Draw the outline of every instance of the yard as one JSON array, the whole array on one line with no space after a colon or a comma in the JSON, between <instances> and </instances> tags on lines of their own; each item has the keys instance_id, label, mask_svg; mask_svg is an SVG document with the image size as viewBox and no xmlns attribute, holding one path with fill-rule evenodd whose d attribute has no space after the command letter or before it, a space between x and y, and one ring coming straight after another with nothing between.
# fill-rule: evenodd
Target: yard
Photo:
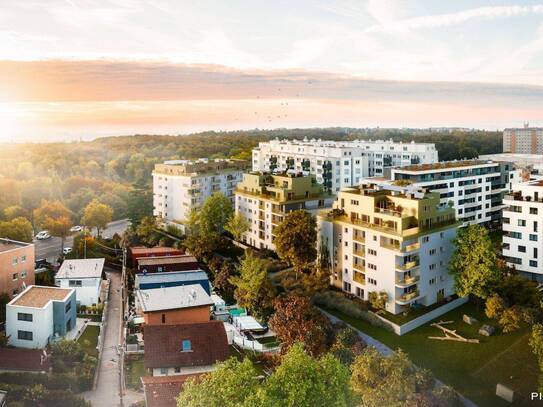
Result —
<instances>
[{"instance_id":1,"label":"yard","mask_svg":"<svg viewBox=\"0 0 543 407\"><path fill-rule=\"evenodd\" d=\"M132 388L136 389L140 389L142 385L140 378L147 375L147 373L144 364L144 359L143 355L130 355L126 357L125 364L125 376L126 386Z\"/></svg>"},{"instance_id":2,"label":"yard","mask_svg":"<svg viewBox=\"0 0 543 407\"><path fill-rule=\"evenodd\" d=\"M98 343L98 339L100 328L99 326L87 325L84 331L80 337L79 337L78 341L83 347L88 354L97 357L98 353L96 348Z\"/></svg>"},{"instance_id":3,"label":"yard","mask_svg":"<svg viewBox=\"0 0 543 407\"><path fill-rule=\"evenodd\" d=\"M496 383L501 383L510 386L525 398L524 403L517 401L514 405L534 405L526 399L532 391L537 391L539 369L528 345L530 330L527 326L515 332L507 334L498 333L488 338L478 335L477 331L483 323L494 323L487 319L482 310L477 310L473 304L468 303L438 318L444 321L451 320L455 323L446 326L467 338L476 338L480 340L479 344L432 340L428 336L443 336L441 331L427 324L401 337L359 319L353 318L334 310L328 311L393 349L400 348L408 353L413 362L432 371L437 378L450 385L480 406L508 406L511 405L495 396ZM461 321L464 313L477 318L480 322L473 327Z\"/></svg>"}]
</instances>

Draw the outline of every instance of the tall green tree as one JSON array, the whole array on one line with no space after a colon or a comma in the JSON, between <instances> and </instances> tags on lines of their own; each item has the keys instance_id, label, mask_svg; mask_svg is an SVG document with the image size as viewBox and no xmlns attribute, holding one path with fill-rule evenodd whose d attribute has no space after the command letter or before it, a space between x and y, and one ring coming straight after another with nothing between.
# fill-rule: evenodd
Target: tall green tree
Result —
<instances>
[{"instance_id":1,"label":"tall green tree","mask_svg":"<svg viewBox=\"0 0 543 407\"><path fill-rule=\"evenodd\" d=\"M32 229L32 225L27 219L22 217L20 217L4 222L0 221L0 237L25 242L31 243L33 239Z\"/></svg>"},{"instance_id":2,"label":"tall green tree","mask_svg":"<svg viewBox=\"0 0 543 407\"><path fill-rule=\"evenodd\" d=\"M265 262L261 259L253 255L252 251L246 251L245 255L240 264L239 271L239 276L230 277L230 281L235 287L234 296L239 305L247 309L258 318L266 321L273 311L273 299L275 295L275 290L268 276Z\"/></svg>"},{"instance_id":3,"label":"tall green tree","mask_svg":"<svg viewBox=\"0 0 543 407\"><path fill-rule=\"evenodd\" d=\"M91 228L95 227L97 230L97 235L100 236L102 230L106 228L108 223L112 222L113 209L107 205L102 203L96 199L95 199L87 205L84 211L84 215L82 220L85 226Z\"/></svg>"},{"instance_id":4,"label":"tall green tree","mask_svg":"<svg viewBox=\"0 0 543 407\"><path fill-rule=\"evenodd\" d=\"M242 215L238 213L231 217L228 221L225 226L225 230L232 234L232 235L236 241L240 241L243 234L249 229L250 225L247 219Z\"/></svg>"},{"instance_id":5,"label":"tall green tree","mask_svg":"<svg viewBox=\"0 0 543 407\"><path fill-rule=\"evenodd\" d=\"M449 264L450 272L454 275L456 291L460 296L472 295L483 300L492 292L492 288L500 276L496 254L486 228L480 225L470 225L460 229L454 242L455 246L455 250Z\"/></svg>"},{"instance_id":6,"label":"tall green tree","mask_svg":"<svg viewBox=\"0 0 543 407\"><path fill-rule=\"evenodd\" d=\"M225 226L233 216L233 210L232 203L229 198L222 193L216 192L205 200L199 213L200 228L207 232L216 233L220 234L225 230Z\"/></svg>"}]
</instances>

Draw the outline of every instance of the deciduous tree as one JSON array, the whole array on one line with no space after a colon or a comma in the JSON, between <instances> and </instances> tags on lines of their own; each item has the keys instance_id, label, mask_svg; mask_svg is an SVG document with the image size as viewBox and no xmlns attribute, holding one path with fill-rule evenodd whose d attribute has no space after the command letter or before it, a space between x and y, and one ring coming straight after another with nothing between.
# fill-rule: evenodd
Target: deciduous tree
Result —
<instances>
[{"instance_id":1,"label":"deciduous tree","mask_svg":"<svg viewBox=\"0 0 543 407\"><path fill-rule=\"evenodd\" d=\"M200 221L200 228L207 232L221 234L224 230L226 225L233 216L233 208L230 199L220 192L216 192L205 200L200 211L199 217Z\"/></svg>"},{"instance_id":2,"label":"deciduous tree","mask_svg":"<svg viewBox=\"0 0 543 407\"><path fill-rule=\"evenodd\" d=\"M537 323L533 325L532 330L531 336L529 342L531 348L538 361L540 373L539 374L539 391L543 393L543 324Z\"/></svg>"},{"instance_id":3,"label":"deciduous tree","mask_svg":"<svg viewBox=\"0 0 543 407\"><path fill-rule=\"evenodd\" d=\"M31 243L33 238L32 233L32 225L27 219L22 217L18 217L10 221L0 222L0 237L7 238L14 240Z\"/></svg>"},{"instance_id":4,"label":"deciduous tree","mask_svg":"<svg viewBox=\"0 0 543 407\"><path fill-rule=\"evenodd\" d=\"M225 226L225 230L232 234L232 235L236 241L240 241L243 234L249 229L250 225L247 219L242 215L238 213L231 217L228 221Z\"/></svg>"},{"instance_id":5,"label":"deciduous tree","mask_svg":"<svg viewBox=\"0 0 543 407\"><path fill-rule=\"evenodd\" d=\"M84 215L82 220L85 226L93 228L94 226L97 230L97 235L100 236L102 230L106 228L107 224L111 222L113 214L113 209L107 205L102 203L96 199L95 199L87 205L84 211Z\"/></svg>"}]
</instances>

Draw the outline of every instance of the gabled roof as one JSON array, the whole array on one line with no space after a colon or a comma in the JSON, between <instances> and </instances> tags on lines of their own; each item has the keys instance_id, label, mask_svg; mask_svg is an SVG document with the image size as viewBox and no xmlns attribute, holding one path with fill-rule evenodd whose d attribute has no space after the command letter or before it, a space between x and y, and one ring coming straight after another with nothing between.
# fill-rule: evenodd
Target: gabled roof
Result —
<instances>
[{"instance_id":1,"label":"gabled roof","mask_svg":"<svg viewBox=\"0 0 543 407\"><path fill-rule=\"evenodd\" d=\"M173 325L149 325L144 327L145 353L145 367L150 368L160 368L202 366L208 366L227 359L229 355L229 348L224 323L220 321L210 321L201 323ZM191 340L191 351L182 352L182 344L184 340Z\"/></svg>"},{"instance_id":2,"label":"gabled roof","mask_svg":"<svg viewBox=\"0 0 543 407\"><path fill-rule=\"evenodd\" d=\"M196 307L208 305L212 305L213 303L209 295L204 290L200 284L189 284L191 285L158 288L141 290L136 290L136 296L143 312L149 312L175 309Z\"/></svg>"},{"instance_id":3,"label":"gabled roof","mask_svg":"<svg viewBox=\"0 0 543 407\"><path fill-rule=\"evenodd\" d=\"M159 376L147 376L140 378L144 387L146 407L177 407L176 399L186 381L191 378L196 378L200 376L200 374L189 374L185 375Z\"/></svg>"},{"instance_id":4,"label":"gabled roof","mask_svg":"<svg viewBox=\"0 0 543 407\"><path fill-rule=\"evenodd\" d=\"M51 358L45 355L43 350L34 349L12 348L0 348L0 370L38 372L48 372L51 367Z\"/></svg>"},{"instance_id":5,"label":"gabled roof","mask_svg":"<svg viewBox=\"0 0 543 407\"><path fill-rule=\"evenodd\" d=\"M59 270L55 276L56 279L77 278L99 278L102 276L105 260L104 258L96 258L92 259L75 259L65 260L62 264Z\"/></svg>"}]
</instances>

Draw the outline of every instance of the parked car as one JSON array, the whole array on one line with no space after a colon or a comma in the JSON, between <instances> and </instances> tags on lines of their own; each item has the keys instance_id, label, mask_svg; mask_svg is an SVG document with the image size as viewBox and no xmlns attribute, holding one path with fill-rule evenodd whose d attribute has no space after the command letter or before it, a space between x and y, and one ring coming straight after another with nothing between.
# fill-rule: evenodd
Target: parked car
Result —
<instances>
[{"instance_id":1,"label":"parked car","mask_svg":"<svg viewBox=\"0 0 543 407\"><path fill-rule=\"evenodd\" d=\"M64 255L66 255L72 252L74 250L70 247L64 247L63 252Z\"/></svg>"},{"instance_id":2,"label":"parked car","mask_svg":"<svg viewBox=\"0 0 543 407\"><path fill-rule=\"evenodd\" d=\"M77 225L70 228L70 232L81 232L83 229L83 227L78 225Z\"/></svg>"},{"instance_id":3,"label":"parked car","mask_svg":"<svg viewBox=\"0 0 543 407\"><path fill-rule=\"evenodd\" d=\"M41 231L36 235L36 239L39 240L43 240L51 238L51 234L48 231L44 230L45 231Z\"/></svg>"},{"instance_id":4,"label":"parked car","mask_svg":"<svg viewBox=\"0 0 543 407\"><path fill-rule=\"evenodd\" d=\"M35 260L35 268L37 269L49 266L51 264L47 261L48 260L44 258L40 258Z\"/></svg>"}]
</instances>

